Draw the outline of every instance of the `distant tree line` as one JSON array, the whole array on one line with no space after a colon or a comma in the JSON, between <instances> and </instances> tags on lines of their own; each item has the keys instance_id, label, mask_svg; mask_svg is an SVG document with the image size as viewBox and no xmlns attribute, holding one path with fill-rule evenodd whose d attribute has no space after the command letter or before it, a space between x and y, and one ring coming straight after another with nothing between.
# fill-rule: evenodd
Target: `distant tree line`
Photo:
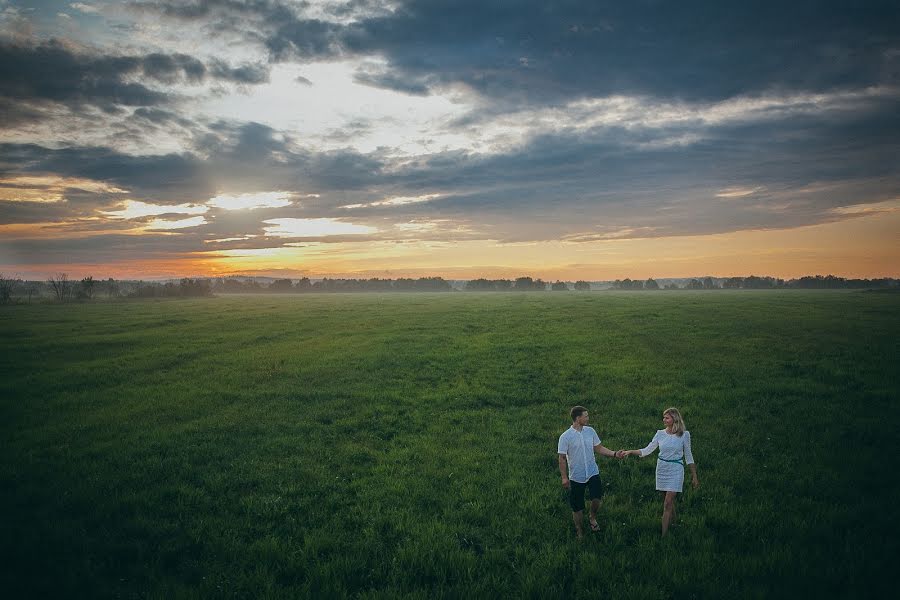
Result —
<instances>
[{"instance_id":1,"label":"distant tree line","mask_svg":"<svg viewBox=\"0 0 900 600\"><path fill-rule=\"evenodd\" d=\"M548 285L541 279L533 279L530 277L520 277L514 280L502 279L494 280L482 279L477 279L467 282L465 289L469 291L545 291Z\"/></svg>"},{"instance_id":2,"label":"distant tree line","mask_svg":"<svg viewBox=\"0 0 900 600\"><path fill-rule=\"evenodd\" d=\"M118 281L114 279L96 280L91 276L71 281L66 273L57 273L44 282L23 280L17 276L9 277L0 274L0 305L36 298L49 298L59 302L90 301L102 296L109 299L124 298L209 297L216 293L413 292L448 292L453 289L450 282L438 277L387 279L338 279L328 278L312 282L307 276L298 280L278 279L266 285L252 278L241 279L233 278L218 279L184 278L177 282ZM617 290L661 290L686 289L691 290L736 289L900 289L900 280L893 278L851 279L829 275L806 276L789 280L753 275L746 277L732 277L721 279L706 277L687 280L683 285L668 283L662 286L652 278L645 280L615 280L610 286ZM540 279L520 277L515 279L475 279L467 282L464 289L470 291L508 292L523 291L590 291L592 284L581 279L572 285L561 280L550 284Z\"/></svg>"},{"instance_id":3,"label":"distant tree line","mask_svg":"<svg viewBox=\"0 0 900 600\"><path fill-rule=\"evenodd\" d=\"M171 282L161 283L149 283L141 282L127 293L127 297L138 298L193 297L209 297L213 295L212 286L209 280L203 279L193 279L185 278L176 283Z\"/></svg>"},{"instance_id":4,"label":"distant tree line","mask_svg":"<svg viewBox=\"0 0 900 600\"><path fill-rule=\"evenodd\" d=\"M711 277L693 278L686 282L683 287L673 283L667 284L661 288L657 282L652 278L645 281L627 279L614 281L612 285L613 289L630 290L684 289L695 290L726 289L883 289L900 287L900 280L889 278L865 279L849 279L832 275L824 276L805 276L798 279L785 280L766 276L760 277L752 275L747 277L733 277L722 279L721 284Z\"/></svg>"},{"instance_id":5,"label":"distant tree line","mask_svg":"<svg viewBox=\"0 0 900 600\"><path fill-rule=\"evenodd\" d=\"M91 276L78 280L69 279L67 273L56 273L44 282L34 281L26 281L16 278L5 278L0 273L0 304L12 303L14 295L19 301L26 298L29 303L34 298L50 299L59 302L75 302L92 301L99 297L114 298L188 297L212 296L212 286L210 280L185 278L177 282L168 282L118 281L114 279L96 280Z\"/></svg>"},{"instance_id":6,"label":"distant tree line","mask_svg":"<svg viewBox=\"0 0 900 600\"><path fill-rule=\"evenodd\" d=\"M212 290L217 293L273 293L336 292L382 292L401 291L424 292L444 292L451 291L452 287L449 282L439 277L387 279L374 278L368 279L336 279L326 278L314 282L305 277L294 282L290 279L278 279L265 286L252 278L245 281L235 279L216 280Z\"/></svg>"}]
</instances>

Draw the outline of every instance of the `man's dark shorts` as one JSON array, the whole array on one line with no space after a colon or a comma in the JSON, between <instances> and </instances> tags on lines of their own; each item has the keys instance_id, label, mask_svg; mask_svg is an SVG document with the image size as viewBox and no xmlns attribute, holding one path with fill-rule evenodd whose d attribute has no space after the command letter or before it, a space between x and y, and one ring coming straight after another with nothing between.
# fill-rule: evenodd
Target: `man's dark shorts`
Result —
<instances>
[{"instance_id":1,"label":"man's dark shorts","mask_svg":"<svg viewBox=\"0 0 900 600\"><path fill-rule=\"evenodd\" d=\"M583 511L585 507L585 488L587 488L591 500L600 499L603 493L601 480L599 474L593 476L585 483L580 483L570 480L569 502L573 512Z\"/></svg>"}]
</instances>

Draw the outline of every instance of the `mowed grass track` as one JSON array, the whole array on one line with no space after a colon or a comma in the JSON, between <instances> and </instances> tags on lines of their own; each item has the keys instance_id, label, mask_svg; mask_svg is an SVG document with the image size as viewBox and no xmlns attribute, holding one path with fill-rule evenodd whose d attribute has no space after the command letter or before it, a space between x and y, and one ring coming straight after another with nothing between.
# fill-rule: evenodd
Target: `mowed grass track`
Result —
<instances>
[{"instance_id":1,"label":"mowed grass track","mask_svg":"<svg viewBox=\"0 0 900 600\"><path fill-rule=\"evenodd\" d=\"M898 551L896 422L900 384L900 296L858 292L720 292L225 296L207 300L16 306L1 309L0 498L3 594L57 597L585 597L785 597L823 592L838 597L866 595L882 585ZM659 539L660 499L654 489L654 459L600 460L606 494L601 511L602 532L577 543L557 470L556 443L573 404L584 404L607 447L642 448L652 437L665 407L679 406L693 435L702 488L681 495L678 522L668 538Z\"/></svg>"}]
</instances>

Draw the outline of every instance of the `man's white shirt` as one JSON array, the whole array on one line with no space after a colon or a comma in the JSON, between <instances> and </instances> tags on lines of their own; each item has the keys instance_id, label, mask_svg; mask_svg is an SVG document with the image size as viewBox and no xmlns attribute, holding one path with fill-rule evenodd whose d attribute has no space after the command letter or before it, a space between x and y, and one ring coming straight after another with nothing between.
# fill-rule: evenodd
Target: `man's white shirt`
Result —
<instances>
[{"instance_id":1,"label":"man's white shirt","mask_svg":"<svg viewBox=\"0 0 900 600\"><path fill-rule=\"evenodd\" d=\"M595 458L594 447L601 444L601 440L595 430L588 426L584 426L580 432L571 427L560 435L558 446L558 454L566 455L568 466L568 476L570 480L579 483L585 483L593 476L599 474L599 469Z\"/></svg>"}]
</instances>

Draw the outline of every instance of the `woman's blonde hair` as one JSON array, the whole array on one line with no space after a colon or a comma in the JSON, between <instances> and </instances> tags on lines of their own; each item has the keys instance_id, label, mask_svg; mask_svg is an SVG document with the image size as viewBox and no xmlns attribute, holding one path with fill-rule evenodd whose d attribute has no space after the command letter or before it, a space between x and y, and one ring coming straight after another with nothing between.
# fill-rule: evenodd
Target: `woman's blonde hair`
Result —
<instances>
[{"instance_id":1,"label":"woman's blonde hair","mask_svg":"<svg viewBox=\"0 0 900 600\"><path fill-rule=\"evenodd\" d=\"M681 436L684 432L686 428L684 421L678 409L673 407L670 407L665 410L663 414L667 414L671 416L673 420L672 430L676 435Z\"/></svg>"}]
</instances>

